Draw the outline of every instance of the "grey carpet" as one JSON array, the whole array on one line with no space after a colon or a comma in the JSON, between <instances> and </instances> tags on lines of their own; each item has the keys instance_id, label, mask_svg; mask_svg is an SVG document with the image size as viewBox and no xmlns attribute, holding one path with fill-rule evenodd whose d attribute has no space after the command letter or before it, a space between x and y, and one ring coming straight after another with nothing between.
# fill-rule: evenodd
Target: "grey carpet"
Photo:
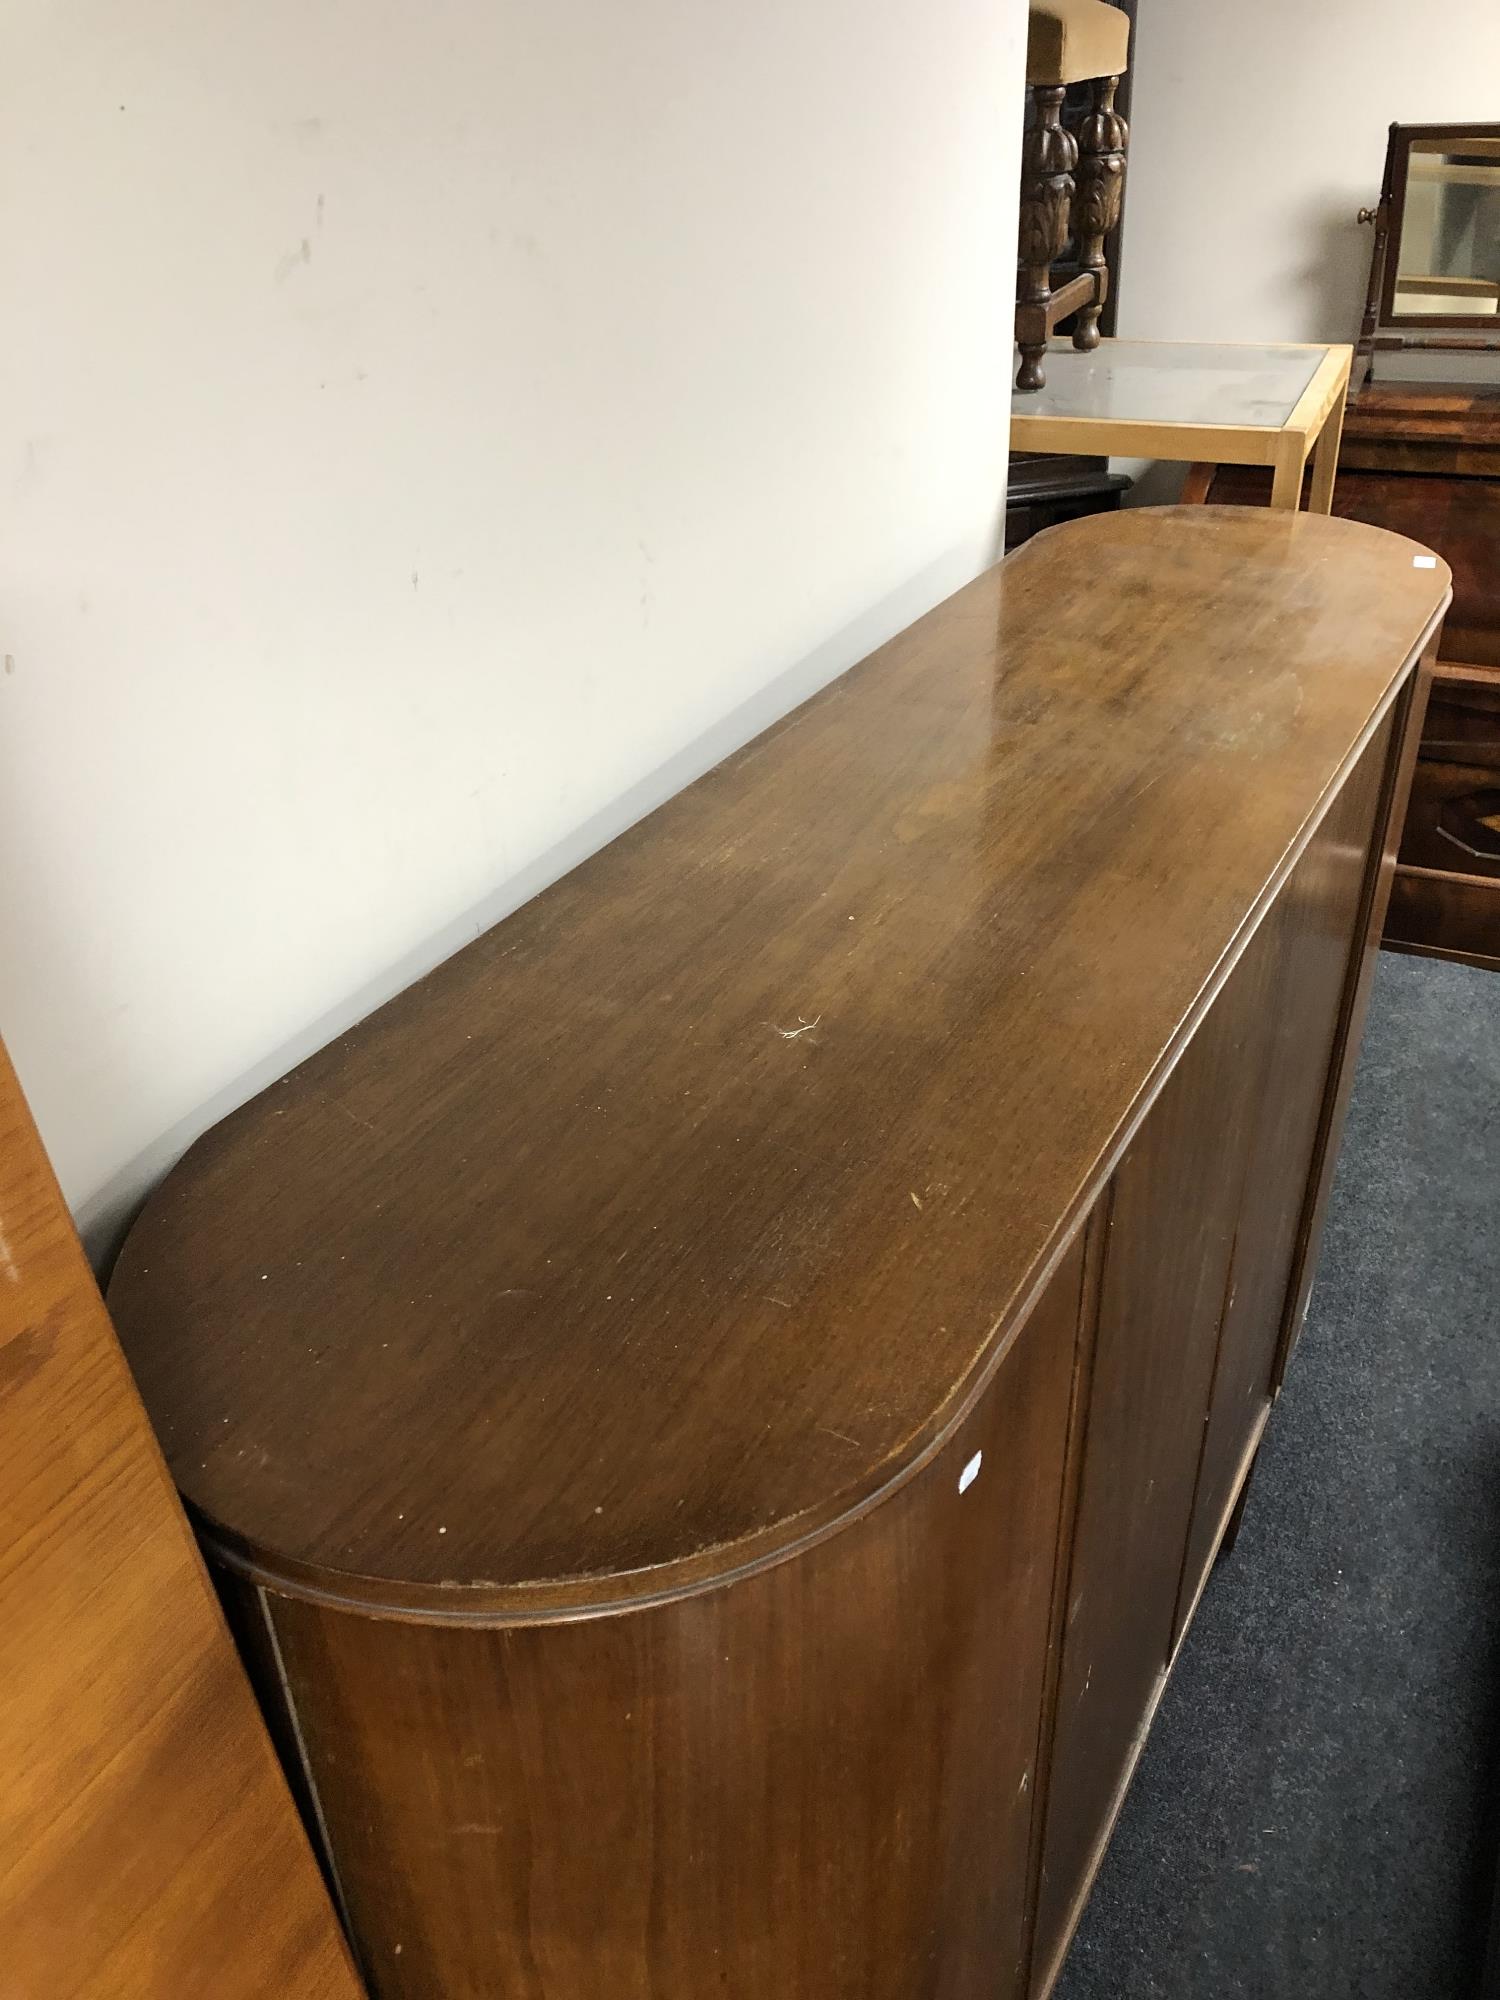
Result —
<instances>
[{"instance_id":1,"label":"grey carpet","mask_svg":"<svg viewBox=\"0 0 1500 2000\"><path fill-rule=\"evenodd\" d=\"M1500 1815L1500 1107L1500 975L1382 953L1308 1326L1268 1433L1236 1552L1215 1571L1169 1687L1057 1991L1057 2000L1293 2000L1442 2000L1475 1994Z\"/></svg>"}]
</instances>

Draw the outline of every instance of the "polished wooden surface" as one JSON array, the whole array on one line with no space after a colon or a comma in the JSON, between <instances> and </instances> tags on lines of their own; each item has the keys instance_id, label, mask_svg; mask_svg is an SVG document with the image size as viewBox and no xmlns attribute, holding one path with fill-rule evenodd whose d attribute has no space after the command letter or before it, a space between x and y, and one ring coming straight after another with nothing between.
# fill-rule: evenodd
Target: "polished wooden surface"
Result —
<instances>
[{"instance_id":1,"label":"polished wooden surface","mask_svg":"<svg viewBox=\"0 0 1500 2000\"><path fill-rule=\"evenodd\" d=\"M113 1286L151 1405L198 1507L310 1821L320 1829L376 2000L700 2000L1042 2000L1056 1973L1199 1589L1239 1499L1310 1272L1419 712L1412 679L1443 610L1448 579L1400 539L1317 516L1189 509L1097 518L1047 533L205 1140L156 1195Z\"/></svg>"},{"instance_id":2,"label":"polished wooden surface","mask_svg":"<svg viewBox=\"0 0 1500 2000\"><path fill-rule=\"evenodd\" d=\"M1348 462L1351 448L1346 444L1333 496L1333 511L1338 516L1384 527L1441 554L1453 574L1454 601L1445 624L1445 652L1453 660L1500 668L1500 479L1430 471L1417 476L1388 467L1352 470ZM1221 467L1202 483L1202 492L1217 505L1265 503L1271 487L1265 472L1246 467ZM1373 457L1373 446L1367 439L1363 457Z\"/></svg>"},{"instance_id":3,"label":"polished wooden surface","mask_svg":"<svg viewBox=\"0 0 1500 2000\"><path fill-rule=\"evenodd\" d=\"M353 2000L358 1990L320 1877L11 1066L0 1047L0 1803L0 1995L24 2000Z\"/></svg>"},{"instance_id":4,"label":"polished wooden surface","mask_svg":"<svg viewBox=\"0 0 1500 2000\"><path fill-rule=\"evenodd\" d=\"M1029 545L201 1141L149 1205L120 1258L110 1296L181 1486L226 1549L318 1590L439 1612L526 1616L639 1599L722 1577L788 1550L868 1505L931 1453L997 1361L1009 1329L1156 1082L1205 989L1442 606L1446 573L1414 567L1410 546L1349 524L1236 510L1146 510L1069 525Z\"/></svg>"}]
</instances>

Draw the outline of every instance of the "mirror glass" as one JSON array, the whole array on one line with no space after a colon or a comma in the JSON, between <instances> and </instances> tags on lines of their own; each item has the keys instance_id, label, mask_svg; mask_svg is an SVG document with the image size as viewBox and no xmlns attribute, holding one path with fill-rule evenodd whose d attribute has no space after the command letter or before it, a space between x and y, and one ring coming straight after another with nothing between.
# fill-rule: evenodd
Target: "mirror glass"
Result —
<instances>
[{"instance_id":1,"label":"mirror glass","mask_svg":"<svg viewBox=\"0 0 1500 2000\"><path fill-rule=\"evenodd\" d=\"M1493 319L1500 315L1500 137L1473 136L1413 139L1409 142L1393 304L1394 314Z\"/></svg>"}]
</instances>

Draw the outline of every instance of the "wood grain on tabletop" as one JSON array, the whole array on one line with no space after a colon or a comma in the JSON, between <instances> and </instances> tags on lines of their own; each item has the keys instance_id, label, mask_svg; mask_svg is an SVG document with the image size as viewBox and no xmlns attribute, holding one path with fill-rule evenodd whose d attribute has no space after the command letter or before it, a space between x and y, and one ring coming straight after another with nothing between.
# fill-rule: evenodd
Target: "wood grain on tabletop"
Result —
<instances>
[{"instance_id":1,"label":"wood grain on tabletop","mask_svg":"<svg viewBox=\"0 0 1500 2000\"><path fill-rule=\"evenodd\" d=\"M1053 529L985 575L206 1136L148 1206L117 1266L110 1299L179 1484L225 1545L389 1602L516 1617L637 1599L736 1571L844 1518L924 1456L998 1355L1013 1317L1218 964L1444 603L1447 570L1415 566L1412 544L1354 523L1241 509L1134 510Z\"/></svg>"},{"instance_id":2,"label":"wood grain on tabletop","mask_svg":"<svg viewBox=\"0 0 1500 2000\"><path fill-rule=\"evenodd\" d=\"M267 2000L355 2000L358 1988L322 1881L13 1070L0 1047L0 1773L0 1993L7 2000Z\"/></svg>"}]
</instances>

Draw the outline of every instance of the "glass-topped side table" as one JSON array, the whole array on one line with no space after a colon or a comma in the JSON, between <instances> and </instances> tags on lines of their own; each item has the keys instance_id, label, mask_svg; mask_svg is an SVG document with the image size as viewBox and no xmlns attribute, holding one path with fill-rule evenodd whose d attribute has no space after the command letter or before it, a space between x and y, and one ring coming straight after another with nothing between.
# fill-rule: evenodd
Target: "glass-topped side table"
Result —
<instances>
[{"instance_id":1,"label":"glass-topped side table","mask_svg":"<svg viewBox=\"0 0 1500 2000\"><path fill-rule=\"evenodd\" d=\"M1112 339L1085 353L1060 340L1049 348L1045 387L1014 400L1010 438L1011 449L1274 467L1272 506L1298 508L1305 464L1313 456L1309 510L1330 512L1353 349L1348 345L1255 345Z\"/></svg>"}]
</instances>

